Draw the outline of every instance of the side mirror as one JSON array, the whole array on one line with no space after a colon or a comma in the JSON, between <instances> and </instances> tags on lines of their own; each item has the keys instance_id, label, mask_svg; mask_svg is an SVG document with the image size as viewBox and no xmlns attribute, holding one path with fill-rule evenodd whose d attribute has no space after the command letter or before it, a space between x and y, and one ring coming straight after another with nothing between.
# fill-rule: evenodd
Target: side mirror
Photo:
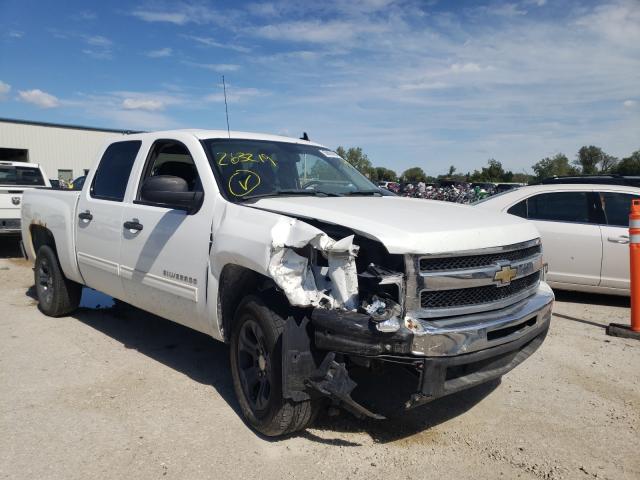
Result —
<instances>
[{"instance_id":1,"label":"side mirror","mask_svg":"<svg viewBox=\"0 0 640 480\"><path fill-rule=\"evenodd\" d=\"M145 203L150 203L168 208L184 210L189 214L197 212L202 204L204 197L203 192L193 192L189 191L187 182L183 178L169 175L160 175L147 178L143 183L140 192L140 200Z\"/></svg>"}]
</instances>

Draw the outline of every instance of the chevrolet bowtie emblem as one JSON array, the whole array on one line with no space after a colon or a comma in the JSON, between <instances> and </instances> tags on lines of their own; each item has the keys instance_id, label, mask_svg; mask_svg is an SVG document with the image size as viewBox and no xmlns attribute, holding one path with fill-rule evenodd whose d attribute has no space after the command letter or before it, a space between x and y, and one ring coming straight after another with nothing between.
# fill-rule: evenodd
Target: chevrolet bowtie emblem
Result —
<instances>
[{"instance_id":1,"label":"chevrolet bowtie emblem","mask_svg":"<svg viewBox=\"0 0 640 480\"><path fill-rule=\"evenodd\" d=\"M502 285L506 285L510 284L513 279L517 276L517 270L509 266L503 266L499 271L495 273L494 277L494 281L499 281Z\"/></svg>"}]
</instances>

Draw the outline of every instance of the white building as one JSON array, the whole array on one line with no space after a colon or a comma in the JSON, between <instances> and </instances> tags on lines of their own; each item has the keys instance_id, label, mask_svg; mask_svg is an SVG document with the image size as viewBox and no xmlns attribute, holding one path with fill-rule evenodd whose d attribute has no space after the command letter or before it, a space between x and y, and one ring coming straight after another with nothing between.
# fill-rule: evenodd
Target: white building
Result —
<instances>
[{"instance_id":1,"label":"white building","mask_svg":"<svg viewBox=\"0 0 640 480\"><path fill-rule=\"evenodd\" d=\"M61 179L68 181L83 175L93 166L99 153L105 146L108 141L131 132L120 130L105 129L0 118L0 160L22 161L40 164L50 179Z\"/></svg>"}]
</instances>

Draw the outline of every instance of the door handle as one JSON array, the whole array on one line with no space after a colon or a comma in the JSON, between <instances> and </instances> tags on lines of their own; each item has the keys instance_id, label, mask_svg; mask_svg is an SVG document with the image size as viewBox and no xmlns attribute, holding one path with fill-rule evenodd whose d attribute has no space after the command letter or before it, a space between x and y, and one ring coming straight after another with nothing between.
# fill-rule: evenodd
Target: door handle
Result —
<instances>
[{"instance_id":1,"label":"door handle","mask_svg":"<svg viewBox=\"0 0 640 480\"><path fill-rule=\"evenodd\" d=\"M624 244L628 244L629 242L629 236L625 235L621 235L623 236L615 237L608 237L608 241L613 243Z\"/></svg>"},{"instance_id":2,"label":"door handle","mask_svg":"<svg viewBox=\"0 0 640 480\"><path fill-rule=\"evenodd\" d=\"M93 219L93 215L91 214L89 210L84 211L86 212L82 212L78 214L78 217L82 220L90 221Z\"/></svg>"},{"instance_id":3,"label":"door handle","mask_svg":"<svg viewBox=\"0 0 640 480\"><path fill-rule=\"evenodd\" d=\"M143 230L143 225L138 222L137 219L132 219L134 220L124 222L123 226L124 226L125 229L132 230L140 231Z\"/></svg>"}]
</instances>

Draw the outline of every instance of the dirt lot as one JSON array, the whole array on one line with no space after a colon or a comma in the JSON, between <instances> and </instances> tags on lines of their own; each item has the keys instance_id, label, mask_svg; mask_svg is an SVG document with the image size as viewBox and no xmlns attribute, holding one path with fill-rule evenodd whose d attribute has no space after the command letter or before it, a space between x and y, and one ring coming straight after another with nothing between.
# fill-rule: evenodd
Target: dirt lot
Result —
<instances>
[{"instance_id":1,"label":"dirt lot","mask_svg":"<svg viewBox=\"0 0 640 480\"><path fill-rule=\"evenodd\" d=\"M541 349L527 362L496 383L424 406L399 420L381 422L357 420L346 414L335 417L322 416L314 428L292 438L273 440L256 435L241 420L231 386L226 346L195 332L128 307L104 308L108 301L93 299L94 308L82 308L73 317L54 319L41 315L32 296L32 272L25 262L15 258L15 247L2 243L0 251L0 365L0 478L22 479L153 478L304 478L401 479L405 478L506 479L640 479L640 395L639 342L605 336L604 326L612 321L626 322L630 313L626 299L589 295L559 295L550 334Z\"/></svg>"}]
</instances>

